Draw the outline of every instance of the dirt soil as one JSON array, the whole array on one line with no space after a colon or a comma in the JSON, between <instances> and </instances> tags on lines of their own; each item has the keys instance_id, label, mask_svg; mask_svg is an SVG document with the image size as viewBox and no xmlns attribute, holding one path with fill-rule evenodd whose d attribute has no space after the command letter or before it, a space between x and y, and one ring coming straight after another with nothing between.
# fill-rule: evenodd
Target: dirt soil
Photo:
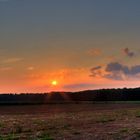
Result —
<instances>
[{"instance_id":1,"label":"dirt soil","mask_svg":"<svg viewBox=\"0 0 140 140\"><path fill-rule=\"evenodd\" d=\"M140 104L107 104L59 104L41 105L7 106L0 106L0 140L140 140Z\"/></svg>"}]
</instances>

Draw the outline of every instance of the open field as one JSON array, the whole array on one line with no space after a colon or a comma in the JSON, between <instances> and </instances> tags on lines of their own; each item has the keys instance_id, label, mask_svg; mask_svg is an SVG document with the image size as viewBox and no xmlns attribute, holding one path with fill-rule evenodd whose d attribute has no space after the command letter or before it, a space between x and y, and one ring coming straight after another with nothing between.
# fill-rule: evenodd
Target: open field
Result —
<instances>
[{"instance_id":1,"label":"open field","mask_svg":"<svg viewBox=\"0 0 140 140\"><path fill-rule=\"evenodd\" d=\"M62 104L40 105L34 105L26 106L28 105L20 106L0 106L0 140L56 140L112 140L116 140L120 139L125 140L140 140L140 104L129 103L121 104L115 103L117 104L113 104Z\"/></svg>"}]
</instances>

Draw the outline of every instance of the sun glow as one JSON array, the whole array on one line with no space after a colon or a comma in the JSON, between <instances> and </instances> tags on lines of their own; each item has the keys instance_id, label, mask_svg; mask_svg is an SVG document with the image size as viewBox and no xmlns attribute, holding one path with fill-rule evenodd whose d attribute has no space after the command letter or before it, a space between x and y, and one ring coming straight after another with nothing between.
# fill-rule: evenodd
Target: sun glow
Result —
<instances>
[{"instance_id":1,"label":"sun glow","mask_svg":"<svg viewBox=\"0 0 140 140\"><path fill-rule=\"evenodd\" d=\"M54 86L57 86L58 85L58 81L54 80L50 83Z\"/></svg>"}]
</instances>

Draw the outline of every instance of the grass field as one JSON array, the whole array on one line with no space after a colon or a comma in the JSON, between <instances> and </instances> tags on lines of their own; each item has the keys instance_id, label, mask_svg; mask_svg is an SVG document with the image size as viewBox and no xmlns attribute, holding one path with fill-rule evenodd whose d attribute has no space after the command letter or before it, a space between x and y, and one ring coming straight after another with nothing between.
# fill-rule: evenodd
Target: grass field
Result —
<instances>
[{"instance_id":1,"label":"grass field","mask_svg":"<svg viewBox=\"0 0 140 140\"><path fill-rule=\"evenodd\" d=\"M126 140L140 140L140 104L129 103L119 104L117 103L113 104L57 104L47 105L13 106L0 106L0 140L119 140L117 139Z\"/></svg>"}]
</instances>

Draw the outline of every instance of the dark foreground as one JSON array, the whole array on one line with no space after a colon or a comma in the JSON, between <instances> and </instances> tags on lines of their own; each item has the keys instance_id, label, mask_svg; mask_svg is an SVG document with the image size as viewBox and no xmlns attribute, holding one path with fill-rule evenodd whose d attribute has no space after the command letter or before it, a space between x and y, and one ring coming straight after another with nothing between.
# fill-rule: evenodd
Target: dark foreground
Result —
<instances>
[{"instance_id":1,"label":"dark foreground","mask_svg":"<svg viewBox=\"0 0 140 140\"><path fill-rule=\"evenodd\" d=\"M124 140L140 140L140 104L132 104L125 103L127 104L60 104L44 105L40 105L26 106L28 105L20 106L0 106L0 140L59 140L119 140L117 139Z\"/></svg>"}]
</instances>

